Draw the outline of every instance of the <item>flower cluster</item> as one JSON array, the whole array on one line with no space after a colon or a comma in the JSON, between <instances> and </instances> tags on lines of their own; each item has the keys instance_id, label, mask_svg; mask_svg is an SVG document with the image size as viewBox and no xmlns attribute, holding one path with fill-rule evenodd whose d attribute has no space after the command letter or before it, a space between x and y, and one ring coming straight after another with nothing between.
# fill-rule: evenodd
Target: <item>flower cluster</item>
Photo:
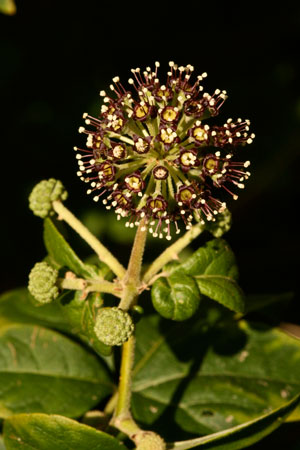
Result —
<instances>
[{"instance_id":1,"label":"flower cluster","mask_svg":"<svg viewBox=\"0 0 300 450\"><path fill-rule=\"evenodd\" d=\"M233 158L237 147L252 143L255 134L249 134L249 121L240 119L234 121L230 119L222 126L206 124L206 119L216 116L227 97L226 91L217 90L211 95L203 91L201 82L208 75L204 73L192 81L192 75L194 68L190 65L178 67L173 61L169 63L170 68L164 85L158 80L158 71L159 63L157 61L153 72L149 66L143 72L138 68L131 70L133 75L128 81L133 91L126 90L118 77L114 77L110 88L114 95L109 95L104 91L99 92L104 101L99 118L90 117L86 112L83 116L89 128L80 127L79 132L87 135L86 149L75 148L79 167L78 176L90 185L87 193L93 195L94 202L101 199L107 209L115 208L118 218L127 217L126 225L132 227L139 224L142 217L149 226L149 231L155 236L171 238L171 224L173 223L178 234L180 219L184 222L186 229L190 228L193 219L202 222L215 220L215 216L226 208L226 204L216 197L216 192L222 190L232 195L234 199L238 198L233 188L244 188L244 181L251 175L247 170L249 162L236 162Z\"/></svg>"}]
</instances>

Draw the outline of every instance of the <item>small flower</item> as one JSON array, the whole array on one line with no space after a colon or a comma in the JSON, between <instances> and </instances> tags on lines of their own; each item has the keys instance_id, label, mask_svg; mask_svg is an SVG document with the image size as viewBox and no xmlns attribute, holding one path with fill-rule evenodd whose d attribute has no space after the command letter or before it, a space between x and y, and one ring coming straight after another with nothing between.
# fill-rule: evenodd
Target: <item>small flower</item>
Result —
<instances>
[{"instance_id":1,"label":"small flower","mask_svg":"<svg viewBox=\"0 0 300 450\"><path fill-rule=\"evenodd\" d=\"M46 262L40 262L35 264L30 273L29 278L28 289L32 296L40 303L49 303L53 300L59 296L59 290L56 284L58 276L58 271L52 267Z\"/></svg>"},{"instance_id":2,"label":"small flower","mask_svg":"<svg viewBox=\"0 0 300 450\"><path fill-rule=\"evenodd\" d=\"M52 202L58 200L64 201L68 195L64 187L60 181L52 178L48 180L43 180L36 185L33 189L29 197L29 207L35 215L45 219L49 215L53 215L54 213L52 206Z\"/></svg>"},{"instance_id":3,"label":"small flower","mask_svg":"<svg viewBox=\"0 0 300 450\"><path fill-rule=\"evenodd\" d=\"M221 192L230 194L234 200L238 198L235 189L243 189L245 180L249 178L250 174L247 169L251 162L237 162L234 158L238 146L243 146L252 142L255 134L249 134L250 121L239 119L235 121L229 118L223 126L206 124L207 119L218 115L220 109L227 97L227 93L218 89L211 95L203 91L201 82L208 75L204 73L192 80L194 68L190 65L179 67L171 61L165 84L161 83L158 78L159 63L157 61L153 72L149 66L143 72L138 68L130 70L133 75L128 81L133 91L126 89L118 77L114 78L110 88L114 95L108 95L104 90L99 93L104 100L99 117L95 118L85 113L83 116L89 129L80 126L79 131L87 136L86 149L74 147L79 166L78 176L90 185L87 193L93 195L94 202L101 200L107 209L115 208L118 218L128 217L127 226L138 225L142 218L146 219L150 233L161 238L165 235L167 239L171 239L171 223L179 233L179 223L183 221L186 229L190 228L193 220L199 221L203 224L209 221L215 221L216 215L225 210L227 204L218 196Z\"/></svg>"}]
</instances>

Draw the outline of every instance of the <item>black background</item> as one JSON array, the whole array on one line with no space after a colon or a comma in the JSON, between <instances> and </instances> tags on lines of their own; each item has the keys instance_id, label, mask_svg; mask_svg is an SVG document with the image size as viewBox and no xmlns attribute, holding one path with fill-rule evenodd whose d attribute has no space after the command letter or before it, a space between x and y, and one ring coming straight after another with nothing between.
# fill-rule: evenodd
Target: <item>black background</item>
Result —
<instances>
[{"instance_id":1,"label":"black background","mask_svg":"<svg viewBox=\"0 0 300 450\"><path fill-rule=\"evenodd\" d=\"M250 6L250 2L182 2L177 5L171 2L126 2L122 3L86 0L82 2L28 0L17 3L18 11L16 17L0 16L0 48L1 156L0 160L1 206L1 291L26 283L29 269L45 255L41 234L42 222L28 211L27 197L34 184L44 178L54 177L62 180L70 194L68 205L78 216L98 215L100 205L95 205L85 193L85 187L76 176L77 165L72 147L83 141L77 132L84 110L96 115L100 105L99 90L107 88L113 76L118 75L125 81L130 75L130 68L153 65L156 60L161 61L161 80L170 59L181 65L193 64L196 73L209 72L205 87L211 93L215 88L226 89L229 97L221 111L222 119L242 117L251 119L251 129L257 136L254 143L241 150L241 160L250 159L252 175L238 201L232 203L233 227L226 237L237 256L241 274L241 284L247 293L277 293L297 290L299 243L298 193L300 132L300 89L299 84L300 6L287 1L279 7L264 2L264 9ZM105 215L101 214L102 232L107 245L111 245L125 264L128 257L129 245L118 236L117 244L112 242L112 234L107 232ZM294 299L281 313L281 319L299 324L300 314L296 294ZM148 259L161 248L158 243L153 244L146 255Z\"/></svg>"}]
</instances>

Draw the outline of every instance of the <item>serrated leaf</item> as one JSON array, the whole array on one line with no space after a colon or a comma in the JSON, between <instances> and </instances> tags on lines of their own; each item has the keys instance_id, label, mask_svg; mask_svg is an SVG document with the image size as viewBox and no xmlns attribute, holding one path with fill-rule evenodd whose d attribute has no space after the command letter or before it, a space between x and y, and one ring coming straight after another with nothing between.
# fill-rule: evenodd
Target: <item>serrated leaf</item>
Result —
<instances>
[{"instance_id":1,"label":"serrated leaf","mask_svg":"<svg viewBox=\"0 0 300 450\"><path fill-rule=\"evenodd\" d=\"M16 324L10 324L0 328L0 417L4 418L16 413L29 412L40 412L61 414L71 417L79 417L102 399L112 392L112 384L104 367L97 358L78 344L57 332L39 326Z\"/></svg>"},{"instance_id":2,"label":"serrated leaf","mask_svg":"<svg viewBox=\"0 0 300 450\"><path fill-rule=\"evenodd\" d=\"M67 293L61 296L51 303L37 307L32 303L30 294L26 288L19 288L5 293L0 296L0 326L11 322L35 324L49 327L72 334L80 338L85 342L92 346L95 351L102 355L107 356L111 354L111 348L99 341L95 339L92 327L91 321L94 316L96 307L95 302L100 302L96 293L97 300L80 300L80 292ZM87 322L82 319L86 318Z\"/></svg>"},{"instance_id":3,"label":"serrated leaf","mask_svg":"<svg viewBox=\"0 0 300 450\"><path fill-rule=\"evenodd\" d=\"M206 450L236 450L243 449L259 441L280 426L285 419L294 409L299 403L300 398L298 394L296 397L271 413L265 415L256 419L226 430L203 437L174 443L173 445L169 444L167 449L182 450L187 450L192 448Z\"/></svg>"},{"instance_id":4,"label":"serrated leaf","mask_svg":"<svg viewBox=\"0 0 300 450\"><path fill-rule=\"evenodd\" d=\"M62 235L57 229L53 222L50 218L46 218L44 222L44 241L45 245L50 257L54 260L56 264L62 267L66 267L76 274L88 278L97 276L97 274L91 266L85 265L81 259L77 255L66 241Z\"/></svg>"},{"instance_id":5,"label":"serrated leaf","mask_svg":"<svg viewBox=\"0 0 300 450\"><path fill-rule=\"evenodd\" d=\"M300 392L300 342L277 329L242 321L237 323L225 323L208 328L206 318L201 311L188 322L176 323L161 320L156 315L142 319L137 325L136 365L134 370L133 391L133 410L135 418L148 427L153 427L168 440L182 439L186 436L204 435L221 431L255 419L280 407Z\"/></svg>"},{"instance_id":6,"label":"serrated leaf","mask_svg":"<svg viewBox=\"0 0 300 450\"><path fill-rule=\"evenodd\" d=\"M210 241L204 246L199 248L195 253L179 266L174 268L172 273L185 274L194 277L201 293L202 294L220 303L233 311L242 313L244 310L244 295L236 281L238 277L238 270L233 252L225 241L221 239L215 239Z\"/></svg>"},{"instance_id":7,"label":"serrated leaf","mask_svg":"<svg viewBox=\"0 0 300 450\"><path fill-rule=\"evenodd\" d=\"M81 450L128 450L125 446L116 439L108 434L94 429L94 428L79 423L73 420L57 415L33 414L21 414L12 417L4 422L4 439L7 450L22 450L26 449L35 450L68 450L72 449Z\"/></svg>"},{"instance_id":8,"label":"serrated leaf","mask_svg":"<svg viewBox=\"0 0 300 450\"><path fill-rule=\"evenodd\" d=\"M236 282L232 279L224 276L216 275L207 275L205 274L194 277L198 285L200 292L210 298L217 301L229 309L236 312L243 313L244 309L244 295L241 289Z\"/></svg>"},{"instance_id":9,"label":"serrated leaf","mask_svg":"<svg viewBox=\"0 0 300 450\"><path fill-rule=\"evenodd\" d=\"M207 242L205 245L201 247L190 257L183 263L179 267L190 276L204 275L222 275L231 278L236 281L238 278L238 269L236 263L235 257L231 249L225 240L221 239L215 239Z\"/></svg>"},{"instance_id":10,"label":"serrated leaf","mask_svg":"<svg viewBox=\"0 0 300 450\"><path fill-rule=\"evenodd\" d=\"M159 278L153 285L151 292L152 301L154 308L158 311L160 315L166 318L178 321L186 320L192 316L196 311L200 302L200 294L196 283L193 278L183 274L174 273L167 278Z\"/></svg>"}]
</instances>

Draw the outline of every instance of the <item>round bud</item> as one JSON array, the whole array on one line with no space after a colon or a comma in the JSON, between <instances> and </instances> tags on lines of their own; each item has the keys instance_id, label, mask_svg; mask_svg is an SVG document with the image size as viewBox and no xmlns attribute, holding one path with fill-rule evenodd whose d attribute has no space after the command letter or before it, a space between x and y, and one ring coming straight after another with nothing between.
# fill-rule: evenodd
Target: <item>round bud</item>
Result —
<instances>
[{"instance_id":1,"label":"round bud","mask_svg":"<svg viewBox=\"0 0 300 450\"><path fill-rule=\"evenodd\" d=\"M35 264L31 271L29 275L29 282L28 287L29 291L34 298L40 303L49 303L56 298L59 294L59 290L56 284L58 276L58 271L45 262L40 262Z\"/></svg>"},{"instance_id":2,"label":"round bud","mask_svg":"<svg viewBox=\"0 0 300 450\"><path fill-rule=\"evenodd\" d=\"M214 237L219 238L228 231L231 227L232 220L230 211L226 208L215 217L216 220L214 222L210 222L206 224L206 227L211 233Z\"/></svg>"},{"instance_id":3,"label":"round bud","mask_svg":"<svg viewBox=\"0 0 300 450\"><path fill-rule=\"evenodd\" d=\"M58 180L52 178L48 180L43 180L36 185L33 189L29 197L29 207L33 212L36 215L42 218L44 218L55 213L52 209L52 202L56 200L60 200L64 201L68 195L62 183Z\"/></svg>"},{"instance_id":4,"label":"round bud","mask_svg":"<svg viewBox=\"0 0 300 450\"><path fill-rule=\"evenodd\" d=\"M166 445L162 438L160 436L153 432L143 432L142 436L136 439L137 443L136 450L164 450L166 449Z\"/></svg>"},{"instance_id":5,"label":"round bud","mask_svg":"<svg viewBox=\"0 0 300 450\"><path fill-rule=\"evenodd\" d=\"M133 333L134 329L134 325L131 317L128 312L124 311L117 307L107 307L100 309L97 315L94 330L99 340L105 344L109 346L119 346L126 342Z\"/></svg>"}]
</instances>

